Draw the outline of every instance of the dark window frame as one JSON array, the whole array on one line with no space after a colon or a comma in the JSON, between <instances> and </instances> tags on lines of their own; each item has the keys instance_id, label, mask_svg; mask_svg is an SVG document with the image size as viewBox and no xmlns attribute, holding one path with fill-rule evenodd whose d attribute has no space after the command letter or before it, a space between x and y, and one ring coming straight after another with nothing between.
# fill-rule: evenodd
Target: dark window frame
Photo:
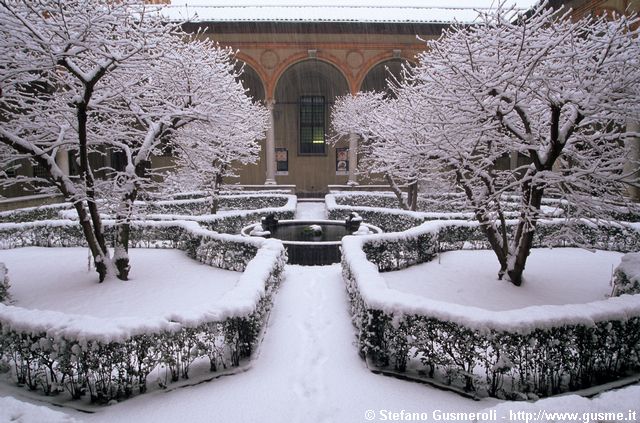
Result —
<instances>
[{"instance_id":1,"label":"dark window frame","mask_svg":"<svg viewBox=\"0 0 640 423\"><path fill-rule=\"evenodd\" d=\"M299 134L298 151L299 155L310 156L327 155L326 128L326 97L318 95L304 95L299 97ZM320 139L323 142L315 142Z\"/></svg>"}]
</instances>

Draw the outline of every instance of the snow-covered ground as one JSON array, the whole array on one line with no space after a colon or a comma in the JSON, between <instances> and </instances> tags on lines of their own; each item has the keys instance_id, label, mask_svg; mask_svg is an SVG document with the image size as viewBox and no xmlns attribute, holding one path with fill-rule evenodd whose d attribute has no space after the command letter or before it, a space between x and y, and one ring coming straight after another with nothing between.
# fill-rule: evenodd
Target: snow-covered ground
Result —
<instances>
[{"instance_id":1,"label":"snow-covered ground","mask_svg":"<svg viewBox=\"0 0 640 423\"><path fill-rule=\"evenodd\" d=\"M186 422L234 422L295 423L364 422L367 409L380 414L381 409L397 412L405 410L430 412L435 409L460 412L478 410L498 404L496 400L474 401L423 385L373 374L367 369L354 344L355 332L351 322L340 265L321 267L287 266L285 279L277 296L263 343L251 369L244 373L215 380L211 382L168 392L159 391L135 397L119 404L101 409L96 414L86 414L65 410L74 417L85 422Z\"/></svg>"},{"instance_id":2,"label":"snow-covered ground","mask_svg":"<svg viewBox=\"0 0 640 423\"><path fill-rule=\"evenodd\" d=\"M41 423L75 423L79 421L60 411L55 411L43 406L35 405L24 402L11 397L0 396L0 423Z\"/></svg>"},{"instance_id":3,"label":"snow-covered ground","mask_svg":"<svg viewBox=\"0 0 640 423\"><path fill-rule=\"evenodd\" d=\"M320 267L287 266L284 280L277 295L263 341L246 372L187 387L165 390L152 389L148 393L102 409L92 414L58 408L51 412L33 405L39 397L22 390L0 384L0 396L17 395L22 402L0 397L0 422L18 421L22 422L69 421L59 411L78 421L119 423L133 421L138 423L189 422L339 423L412 420L425 421L483 421L481 416L446 413L476 413L485 411L494 421L533 422L540 411L561 412L600 412L625 413L621 421L631 422L640 419L640 387L636 386L605 394L602 398L590 400L575 396L543 400L536 403L503 403L495 399L472 400L425 385L373 374L358 355L340 264ZM152 283L162 274L179 274L181 262L189 261L180 251L164 250L147 251L154 258L149 267L145 267L137 255L146 250L132 250L133 282L127 283L111 280L102 285L96 284L94 272L87 272L86 265L70 269L71 276L57 278L68 290L63 294L39 285L47 268L62 268L59 263L76 263L78 259L61 257L49 263L34 248L2 251L1 259L9 264L13 295L20 304L30 291L39 290L42 302L49 296L76 296L75 290L88 290L93 293L107 286L126 289L112 297L105 298L102 292L93 296L101 303L108 302L111 311L120 307L115 300L127 297L137 299L140 306L153 307L158 297L171 299L172 307L177 310L176 295ZM546 283L545 275L557 271L560 263L567 265L567 257L560 256L557 248L536 271L536 254L527 269L531 275L523 289L532 289L539 283ZM298 203L298 219L324 219L324 203ZM478 265L463 257L464 266L457 266L454 271L459 274L463 269L479 279ZM194 290L187 284L195 278L179 276L171 286L178 287L181 294ZM512 288L496 281L494 259L490 261L488 280L507 291ZM440 284L445 292L479 288L480 284L452 289L451 280ZM200 268L210 276L212 272L229 273L191 262L195 268ZM595 267L606 267L604 284L607 289L610 271L606 261ZM485 287L466 296L491 295ZM587 423L598 418L580 415L576 421ZM444 267L450 262L444 254L439 265L435 262L430 265ZM589 262L603 259L600 253L586 256ZM548 289L564 292L566 286L544 286ZM564 421L568 418L549 418L540 421ZM186 269L183 274L196 275L195 269ZM416 275L405 274L405 279L418 280ZM70 298L65 307L78 307ZM591 271L578 268L572 272L587 273ZM85 256L86 249L74 249ZM602 295L597 289L588 295ZM636 410L636 420L628 418ZM572 298L584 294L574 291ZM532 415L517 415L521 410ZM29 279L24 286L20 278ZM137 286L144 290L136 293Z\"/></svg>"},{"instance_id":4,"label":"snow-covered ground","mask_svg":"<svg viewBox=\"0 0 640 423\"><path fill-rule=\"evenodd\" d=\"M499 405L499 401L494 399L472 400L424 385L372 374L358 355L355 345L355 332L351 322L340 265L320 267L286 266L285 279L277 296L263 342L249 370L243 373L188 387L167 391L154 391L99 410L92 415L67 409L61 410L79 421L116 423L133 421L138 423L185 422L219 422L310 423L388 421L404 412L420 413L430 421L449 412L460 413L476 412ZM616 399L606 411L628 413L627 409L618 409L620 404L631 404L638 395L637 386L626 390L607 394ZM525 421L509 415L509 411L528 410L528 403L505 403L498 409L501 414L497 421ZM563 400L564 407L561 411L591 412L591 402L580 397ZM22 410L22 422L46 422L37 413L32 419L30 412L42 412L25 403L22 408L12 405L13 409ZM12 392L6 386L0 385L0 396ZM599 401L594 411L603 410L603 402ZM544 408L544 402L535 409Z\"/></svg>"},{"instance_id":5,"label":"snow-covered ground","mask_svg":"<svg viewBox=\"0 0 640 423\"><path fill-rule=\"evenodd\" d=\"M390 288L438 300L493 310L509 310L535 305L570 304L603 300L612 290L610 283L614 269L620 262L623 253L603 251L592 252L576 248L556 248L554 249L534 249L528 259L525 274L525 281L521 287L517 287L505 280L501 281L497 279L499 265L494 253L489 250L462 250L443 253L435 260L398 271L381 273Z\"/></svg>"},{"instance_id":6,"label":"snow-covered ground","mask_svg":"<svg viewBox=\"0 0 640 423\"><path fill-rule=\"evenodd\" d=\"M296 211L295 218L299 220L321 220L326 219L326 211L324 202L304 202L298 201Z\"/></svg>"},{"instance_id":7,"label":"snow-covered ground","mask_svg":"<svg viewBox=\"0 0 640 423\"><path fill-rule=\"evenodd\" d=\"M0 258L8 267L11 287L10 292L14 305L31 309L54 310L68 313L112 318L128 316L147 317L168 315L176 311L186 311L209 305L235 286L242 273L210 267L191 259L182 251L167 249L130 249L132 268L129 281L123 282L114 278L98 284L97 272L88 269L88 250L84 248L58 248L28 247L1 251Z\"/></svg>"}]
</instances>

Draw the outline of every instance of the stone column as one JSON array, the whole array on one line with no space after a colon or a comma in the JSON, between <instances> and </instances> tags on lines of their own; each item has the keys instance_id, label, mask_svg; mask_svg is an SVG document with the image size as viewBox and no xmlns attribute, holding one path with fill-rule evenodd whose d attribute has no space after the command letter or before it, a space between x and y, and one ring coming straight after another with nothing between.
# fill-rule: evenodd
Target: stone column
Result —
<instances>
[{"instance_id":1,"label":"stone column","mask_svg":"<svg viewBox=\"0 0 640 423\"><path fill-rule=\"evenodd\" d=\"M640 188L636 185L640 182L638 180L640 177L640 136L636 136L634 137L628 137L625 141L625 145L628 150L628 154L627 161L624 167L624 173L630 175L630 179L635 180L634 182L636 186L629 185L628 192L632 199L636 201L640 201ZM640 121L629 121L627 124L627 132L634 132L640 134Z\"/></svg>"},{"instance_id":2,"label":"stone column","mask_svg":"<svg viewBox=\"0 0 640 423\"><path fill-rule=\"evenodd\" d=\"M265 185L276 185L275 174L276 169L275 154L275 133L274 126L275 122L274 113L275 100L271 99L266 102L267 110L268 108L270 114L269 121L269 127L267 132L266 147L266 176Z\"/></svg>"},{"instance_id":3,"label":"stone column","mask_svg":"<svg viewBox=\"0 0 640 423\"><path fill-rule=\"evenodd\" d=\"M349 136L349 171L348 180L347 184L353 186L358 185L356 173L357 165L358 138L356 133L350 133Z\"/></svg>"},{"instance_id":4,"label":"stone column","mask_svg":"<svg viewBox=\"0 0 640 423\"><path fill-rule=\"evenodd\" d=\"M518 154L520 154L516 151L512 151L510 155L510 169L513 170L517 168L518 166Z\"/></svg>"},{"instance_id":5,"label":"stone column","mask_svg":"<svg viewBox=\"0 0 640 423\"><path fill-rule=\"evenodd\" d=\"M62 148L58 148L58 149L55 156L55 160L57 164L65 176L70 174L69 160L69 156L68 151Z\"/></svg>"}]
</instances>

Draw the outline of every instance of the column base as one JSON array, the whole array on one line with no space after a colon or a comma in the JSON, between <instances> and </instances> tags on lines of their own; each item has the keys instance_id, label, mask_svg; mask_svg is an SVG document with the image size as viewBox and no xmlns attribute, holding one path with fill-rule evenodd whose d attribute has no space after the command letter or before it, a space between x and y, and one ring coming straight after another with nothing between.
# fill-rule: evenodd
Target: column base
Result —
<instances>
[{"instance_id":1,"label":"column base","mask_svg":"<svg viewBox=\"0 0 640 423\"><path fill-rule=\"evenodd\" d=\"M348 186L353 186L351 187L358 186L359 186L359 183L358 182L353 180L349 180L347 183Z\"/></svg>"},{"instance_id":2,"label":"column base","mask_svg":"<svg viewBox=\"0 0 640 423\"><path fill-rule=\"evenodd\" d=\"M273 179L267 179L264 184L265 185L277 185L277 182Z\"/></svg>"}]
</instances>

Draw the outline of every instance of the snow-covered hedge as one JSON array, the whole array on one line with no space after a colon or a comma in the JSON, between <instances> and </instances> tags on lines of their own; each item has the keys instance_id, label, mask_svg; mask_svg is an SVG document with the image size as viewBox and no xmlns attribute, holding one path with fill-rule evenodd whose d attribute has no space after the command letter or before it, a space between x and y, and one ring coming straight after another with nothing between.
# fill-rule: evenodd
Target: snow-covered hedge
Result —
<instances>
[{"instance_id":1,"label":"snow-covered hedge","mask_svg":"<svg viewBox=\"0 0 640 423\"><path fill-rule=\"evenodd\" d=\"M380 271L398 270L412 265L429 261L439 252L462 249L462 248L485 249L489 248L486 237L476 221L441 221L425 222L421 226L398 233L388 233L377 236L363 247L368 259L376 264ZM586 221L573 223L572 231L580 235L580 246L624 252L640 250L640 226L636 224L609 226L598 226ZM564 236L568 223L562 219L541 220L537 226L534 242L535 247L575 247L577 241Z\"/></svg>"},{"instance_id":2,"label":"snow-covered hedge","mask_svg":"<svg viewBox=\"0 0 640 423\"><path fill-rule=\"evenodd\" d=\"M385 208L397 209L400 208L396 195L390 192L364 192L352 191L350 192L335 192L329 195L334 196L337 204L347 206L360 207ZM429 195L419 195L417 210L424 212L442 212L442 203L445 199L452 207L458 205L461 209L464 203L463 195L458 194L429 194Z\"/></svg>"},{"instance_id":3,"label":"snow-covered hedge","mask_svg":"<svg viewBox=\"0 0 640 423\"><path fill-rule=\"evenodd\" d=\"M17 383L50 395L66 390L75 400L88 393L93 402L105 403L146 391L148 374L159 365L167 368L170 381L189 377L190 365L198 358L208 358L212 371L240 365L241 360L250 356L258 340L272 303L272 297L281 280L286 258L284 247L277 241L213 233L192 222L138 222L133 225L133 243L171 246L185 250L190 256L212 266L244 272L235 288L218 301L205 305L201 309L180 310L161 318L128 318L106 319L48 311L31 310L0 304L0 356L12 364ZM21 226L41 230L52 226L43 221L28 224L0 224L0 233L9 225ZM56 227L71 232L77 222L56 222ZM53 245L69 245L70 237L57 237Z\"/></svg>"},{"instance_id":4,"label":"snow-covered hedge","mask_svg":"<svg viewBox=\"0 0 640 423\"><path fill-rule=\"evenodd\" d=\"M199 198L152 202L136 202L140 209L140 215L155 220L197 220L202 222L210 229L225 233L236 233L247 224L259 221L261 217L272 213L281 219L292 219L295 213L296 197L292 195L273 193L271 194L259 194L223 195L219 196L219 213L214 215L209 214L210 206L210 198ZM30 222L43 220L72 219L77 219L77 214L68 203L26 208L8 211L0 212L0 222Z\"/></svg>"},{"instance_id":5,"label":"snow-covered hedge","mask_svg":"<svg viewBox=\"0 0 640 423\"><path fill-rule=\"evenodd\" d=\"M425 213L407 211L393 208L385 208L373 206L364 206L357 202L358 199L376 199L375 201L365 201L364 204L386 204L392 199L387 196L363 195L328 194L324 197L329 220L345 220L351 213L355 211L362 217L364 222L369 223L381 228L384 232L394 232L403 231L413 227L417 226L426 220ZM377 199L382 199L379 203Z\"/></svg>"},{"instance_id":6,"label":"snow-covered hedge","mask_svg":"<svg viewBox=\"0 0 640 423\"><path fill-rule=\"evenodd\" d=\"M39 220L45 220L60 219L60 213L71 208L70 203L59 203L57 204L53 204L31 207L17 209L0 212L0 222L29 222Z\"/></svg>"},{"instance_id":7,"label":"snow-covered hedge","mask_svg":"<svg viewBox=\"0 0 640 423\"><path fill-rule=\"evenodd\" d=\"M416 358L422 363L428 376L479 394L505 398L526 398L528 393L541 396L579 389L620 377L631 371L640 371L640 295L624 296L582 305L542 306L498 312L437 301L389 289L379 271L397 269L432 259L443 245L452 248L481 236L474 221L433 221L401 233L344 238L342 266L358 336L359 350L376 365L405 372L409 359ZM633 228L620 228L621 236L612 240L606 234L599 242L611 245L638 245L640 236ZM558 242L553 233L562 229L560 222L549 222L540 226L548 231L547 238ZM598 232L598 228L583 223L586 232ZM546 244L544 234L537 242Z\"/></svg>"},{"instance_id":8,"label":"snow-covered hedge","mask_svg":"<svg viewBox=\"0 0 640 423\"><path fill-rule=\"evenodd\" d=\"M614 275L614 290L613 295L617 296L625 294L640 294L640 252L626 254L622 257L620 265L616 269Z\"/></svg>"},{"instance_id":9,"label":"snow-covered hedge","mask_svg":"<svg viewBox=\"0 0 640 423\"><path fill-rule=\"evenodd\" d=\"M232 185L227 185L225 190L220 190L219 196L238 195L247 196L256 194L261 195L275 195L282 194L286 195L291 194L291 189L277 189L249 190L238 188L237 189ZM207 197L210 193L206 191L198 190L200 191L189 191L170 194L171 199L176 200L195 199Z\"/></svg>"},{"instance_id":10,"label":"snow-covered hedge","mask_svg":"<svg viewBox=\"0 0 640 423\"><path fill-rule=\"evenodd\" d=\"M633 421L637 419L638 404L640 396L640 386L637 385L603 393L594 398L587 398L576 395L567 395L544 399L533 402L505 402L491 408L483 410L480 414L495 418L479 419L474 421L496 420L507 423L515 423L525 421L535 421L539 423L553 423L570 420L586 422L620 422Z\"/></svg>"},{"instance_id":11,"label":"snow-covered hedge","mask_svg":"<svg viewBox=\"0 0 640 423\"><path fill-rule=\"evenodd\" d=\"M61 247L85 245L82 229L73 218L78 218L73 210L67 210L64 214L67 219L46 220L18 223L0 223L0 248L13 248L25 246L32 246ZM240 210L212 215L195 216L191 215L172 215L168 214L150 215L145 217L158 221L193 221L208 229L221 233L238 234L244 226L260 221L262 217L272 214L278 219L283 220L294 218L296 206L296 196L283 196L285 203L282 207L265 208L253 210ZM145 227L145 230L133 235L132 241L134 246L138 243L142 246L155 240L154 235L146 232L150 229ZM105 220L108 236L110 229L109 221ZM56 214L62 210L58 209ZM133 229L135 233L135 223Z\"/></svg>"},{"instance_id":12,"label":"snow-covered hedge","mask_svg":"<svg viewBox=\"0 0 640 423\"><path fill-rule=\"evenodd\" d=\"M9 287L10 289L8 270L4 263L0 262L0 303L6 302L7 299L9 299Z\"/></svg>"},{"instance_id":13,"label":"snow-covered hedge","mask_svg":"<svg viewBox=\"0 0 640 423\"><path fill-rule=\"evenodd\" d=\"M218 208L221 210L251 210L269 208L278 208L285 207L292 196L284 194L236 194L234 195L220 195L218 198ZM210 198L206 197L197 198L165 201L160 201L144 204L144 211L149 214L174 214L197 215L208 215L210 212Z\"/></svg>"},{"instance_id":14,"label":"snow-covered hedge","mask_svg":"<svg viewBox=\"0 0 640 423\"><path fill-rule=\"evenodd\" d=\"M236 234L240 233L241 229L249 224L259 222L262 217L272 214L279 220L293 219L295 214L297 199L295 195L267 195L259 194L248 196L243 195L231 196L226 196L225 202L228 207L239 208L236 210L222 211L214 215L193 213L187 211L187 214L169 214L170 208L165 208L161 214L148 214L146 218L156 220L186 220L198 222L205 228L221 233ZM205 198L198 200L178 200L167 202L178 212L178 207L186 210L197 205L206 209L209 203Z\"/></svg>"},{"instance_id":15,"label":"snow-covered hedge","mask_svg":"<svg viewBox=\"0 0 640 423\"><path fill-rule=\"evenodd\" d=\"M413 212L400 209L395 195L387 193L375 192L343 192L330 194L325 197L326 205L330 219L343 221L350 212L355 211L363 217L365 221L380 227L386 232L397 232L409 229L429 220L475 220L475 216L471 210L465 210L465 204L458 194L437 194L419 197L418 211ZM542 202L542 211L548 217L561 217L570 207L567 203L551 198L545 198ZM640 219L640 210L630 211L628 207L620 207L620 212L611 218L618 221L636 222ZM515 209L516 202L509 202L510 198L506 198L507 211L504 215L508 218L516 218L518 213ZM447 210L442 209L444 200L446 200Z\"/></svg>"}]
</instances>

